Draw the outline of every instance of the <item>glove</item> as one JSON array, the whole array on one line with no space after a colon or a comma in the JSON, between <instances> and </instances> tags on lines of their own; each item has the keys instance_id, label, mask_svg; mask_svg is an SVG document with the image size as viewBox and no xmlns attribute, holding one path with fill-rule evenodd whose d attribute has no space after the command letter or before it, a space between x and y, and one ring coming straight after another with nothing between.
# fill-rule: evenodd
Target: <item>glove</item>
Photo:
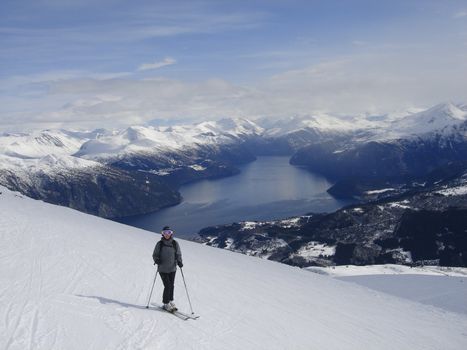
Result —
<instances>
[{"instance_id":1,"label":"glove","mask_svg":"<svg viewBox=\"0 0 467 350\"><path fill-rule=\"evenodd\" d=\"M158 264L156 265L158 265L161 263L160 259L156 259L155 261L154 259L154 265Z\"/></svg>"},{"instance_id":2,"label":"glove","mask_svg":"<svg viewBox=\"0 0 467 350\"><path fill-rule=\"evenodd\" d=\"M177 263L180 268L184 267L183 266L183 263L179 261L178 263Z\"/></svg>"}]
</instances>

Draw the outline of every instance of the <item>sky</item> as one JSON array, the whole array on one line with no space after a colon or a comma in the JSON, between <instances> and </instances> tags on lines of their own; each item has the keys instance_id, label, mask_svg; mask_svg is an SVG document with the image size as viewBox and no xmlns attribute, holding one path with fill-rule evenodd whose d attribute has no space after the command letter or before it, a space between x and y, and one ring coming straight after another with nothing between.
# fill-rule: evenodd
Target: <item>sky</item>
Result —
<instances>
[{"instance_id":1,"label":"sky","mask_svg":"<svg viewBox=\"0 0 467 350\"><path fill-rule=\"evenodd\" d=\"M0 131L20 131L29 128L76 128L119 127L156 120L170 122L212 120L226 117L273 118L320 113L351 115L366 113L377 114L405 110L412 107L427 108L441 102L467 103L467 0L332 0L205 1L42 0L1 0L0 8Z\"/></svg>"}]
</instances>

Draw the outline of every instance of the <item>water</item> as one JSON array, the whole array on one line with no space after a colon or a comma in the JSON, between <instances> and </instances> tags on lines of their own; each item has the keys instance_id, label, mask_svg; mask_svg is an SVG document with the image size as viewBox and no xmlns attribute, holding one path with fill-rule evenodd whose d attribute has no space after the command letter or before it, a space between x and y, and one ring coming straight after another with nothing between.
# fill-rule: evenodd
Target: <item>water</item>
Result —
<instances>
[{"instance_id":1,"label":"water","mask_svg":"<svg viewBox=\"0 0 467 350\"><path fill-rule=\"evenodd\" d=\"M311 212L325 212L334 211L350 202L333 199L326 191L331 185L324 177L311 173L307 170L292 166L288 163L289 157L259 157L256 161L241 167L241 174L231 177L214 180L205 180L190 184L181 187L180 191L183 197L182 203L155 213L142 215L124 219L123 223L159 233L163 226L169 225L175 230L177 236L186 238L191 237L204 227L247 220L268 220L279 219Z\"/></svg>"}]
</instances>

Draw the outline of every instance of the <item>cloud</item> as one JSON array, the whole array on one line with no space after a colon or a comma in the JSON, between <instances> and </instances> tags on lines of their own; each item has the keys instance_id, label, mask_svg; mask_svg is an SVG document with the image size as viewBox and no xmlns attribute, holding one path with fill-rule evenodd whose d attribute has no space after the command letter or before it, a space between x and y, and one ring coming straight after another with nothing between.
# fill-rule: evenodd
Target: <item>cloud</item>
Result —
<instances>
[{"instance_id":1,"label":"cloud","mask_svg":"<svg viewBox=\"0 0 467 350\"><path fill-rule=\"evenodd\" d=\"M467 82L463 77L467 76L467 62L457 55L441 57L432 55L421 61L419 56L407 48L407 52L389 53L384 51L380 53L374 52L344 56L339 59L331 60L307 67L278 74L267 80L261 88L267 98L270 111L293 111L297 113L304 113L316 110L324 110L333 113L355 114L364 112L381 113L412 107L427 107L446 100L463 101L467 99Z\"/></svg>"},{"instance_id":2,"label":"cloud","mask_svg":"<svg viewBox=\"0 0 467 350\"><path fill-rule=\"evenodd\" d=\"M170 57L165 57L164 60L151 63L146 63L142 64L138 67L138 71L151 70L158 69L165 66L172 65L176 63L176 60Z\"/></svg>"},{"instance_id":3,"label":"cloud","mask_svg":"<svg viewBox=\"0 0 467 350\"><path fill-rule=\"evenodd\" d=\"M2 108L0 115L0 130L20 131L27 129L58 127L72 128L77 127L87 128L106 127L112 128L134 124L140 124L155 118L163 118L170 119L184 117L194 120L216 119L220 116L238 115L241 111L236 105L243 95L247 94L242 87L237 87L222 80L215 79L198 82L187 82L163 78L139 79L128 77L105 79L92 78L51 80L17 85L17 89L23 93L9 96L0 96L0 104ZM32 99L28 93L34 90L38 84L42 87ZM23 81L27 79L17 79Z\"/></svg>"},{"instance_id":4,"label":"cloud","mask_svg":"<svg viewBox=\"0 0 467 350\"><path fill-rule=\"evenodd\" d=\"M414 107L429 107L441 101L452 100L456 102L467 101L467 61L464 47L449 48L450 55L440 55L435 52L447 52L440 47L383 46L373 48L369 47L362 52L330 58L314 64L305 65L297 69L289 69L265 78L247 83L236 84L225 79L181 80L122 73L94 74L77 71L66 71L0 80L1 89L4 93L0 98L0 130L23 130L27 124L36 128L61 127L117 127L142 123L156 118L204 120L230 116L241 116L251 118L266 116L273 118L297 114L311 114L317 111L342 114L383 113ZM152 69L171 61L167 58L161 62L147 63Z\"/></svg>"},{"instance_id":5,"label":"cloud","mask_svg":"<svg viewBox=\"0 0 467 350\"><path fill-rule=\"evenodd\" d=\"M456 13L453 16L453 18L459 18L466 17L467 15L467 11L460 11Z\"/></svg>"}]
</instances>

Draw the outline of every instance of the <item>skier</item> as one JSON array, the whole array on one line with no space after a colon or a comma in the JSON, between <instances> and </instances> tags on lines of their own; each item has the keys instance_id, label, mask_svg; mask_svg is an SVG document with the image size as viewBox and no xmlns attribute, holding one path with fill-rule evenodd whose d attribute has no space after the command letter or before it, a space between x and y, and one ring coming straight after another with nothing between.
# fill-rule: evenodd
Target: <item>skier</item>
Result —
<instances>
[{"instance_id":1,"label":"skier","mask_svg":"<svg viewBox=\"0 0 467 350\"><path fill-rule=\"evenodd\" d=\"M165 226L162 230L161 234L162 234L161 240L156 245L153 254L154 265L158 264L158 271L164 284L163 299L163 308L168 311L171 312L177 311L177 308L173 301L174 285L177 264L181 268L183 267L182 256L179 244L173 238L174 232L169 226Z\"/></svg>"}]
</instances>

